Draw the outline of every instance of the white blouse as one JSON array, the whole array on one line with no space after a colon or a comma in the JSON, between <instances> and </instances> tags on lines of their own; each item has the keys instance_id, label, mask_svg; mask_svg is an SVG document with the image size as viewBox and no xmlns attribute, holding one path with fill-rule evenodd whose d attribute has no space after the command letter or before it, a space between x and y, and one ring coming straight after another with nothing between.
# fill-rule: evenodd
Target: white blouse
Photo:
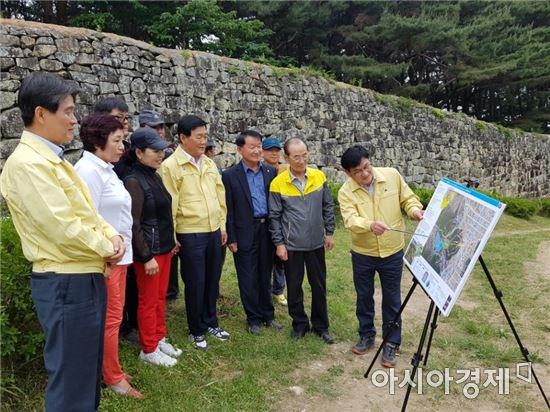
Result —
<instances>
[{"instance_id":1,"label":"white blouse","mask_svg":"<svg viewBox=\"0 0 550 412\"><path fill-rule=\"evenodd\" d=\"M113 169L113 165L104 161L92 153L87 151L83 151L83 156L75 165L75 172L84 180L88 187L94 204L99 214L122 235L125 243L126 251L118 265L131 264L133 260L132 247L132 230L131 199L130 195L116 174Z\"/></svg>"}]
</instances>

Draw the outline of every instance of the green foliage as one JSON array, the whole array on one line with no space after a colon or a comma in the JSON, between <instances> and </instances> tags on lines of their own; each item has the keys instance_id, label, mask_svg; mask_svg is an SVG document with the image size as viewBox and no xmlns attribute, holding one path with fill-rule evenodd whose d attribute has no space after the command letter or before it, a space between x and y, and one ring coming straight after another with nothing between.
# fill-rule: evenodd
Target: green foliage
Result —
<instances>
[{"instance_id":1,"label":"green foliage","mask_svg":"<svg viewBox=\"0 0 550 412\"><path fill-rule=\"evenodd\" d=\"M426 106L414 100L406 98L399 96L390 95L386 95L378 93L374 93L375 100L381 103L394 107L400 111L405 114L410 114L414 108L421 108Z\"/></svg>"},{"instance_id":2,"label":"green foliage","mask_svg":"<svg viewBox=\"0 0 550 412\"><path fill-rule=\"evenodd\" d=\"M192 54L190 50L184 50L181 52L181 56L186 60L190 59L191 57L192 59Z\"/></svg>"},{"instance_id":3,"label":"green foliage","mask_svg":"<svg viewBox=\"0 0 550 412\"><path fill-rule=\"evenodd\" d=\"M153 22L145 27L158 45L166 47L179 47L210 52L221 55L245 59L250 59L263 55L271 55L272 52L266 41L271 34L271 30L267 29L261 21L256 19L236 19L236 11L224 12L215 0L190 0L184 5L178 5L174 12L165 12L153 18Z\"/></svg>"},{"instance_id":4,"label":"green foliage","mask_svg":"<svg viewBox=\"0 0 550 412\"><path fill-rule=\"evenodd\" d=\"M107 31L112 31L112 29L117 27L117 23L114 18L112 14L108 12L97 12L99 13L82 14L75 17L71 19L71 25L80 27L84 27L92 29L100 32Z\"/></svg>"},{"instance_id":5,"label":"green foliage","mask_svg":"<svg viewBox=\"0 0 550 412\"><path fill-rule=\"evenodd\" d=\"M36 317L29 286L29 277L32 267L23 255L19 237L9 216L5 211L5 206L0 223L0 230L2 237L0 248L0 253L2 265L1 282L1 301L0 316L1 342L2 351L1 355L2 363L1 387L4 392L13 392L17 386L15 377L18 370L22 365L37 358L41 352L43 341L43 335Z\"/></svg>"},{"instance_id":6,"label":"green foliage","mask_svg":"<svg viewBox=\"0 0 550 412\"><path fill-rule=\"evenodd\" d=\"M328 184L333 200L335 209L335 213L339 213L340 207L338 199L338 192L342 186L342 183L333 182L329 181Z\"/></svg>"},{"instance_id":7,"label":"green foliage","mask_svg":"<svg viewBox=\"0 0 550 412\"><path fill-rule=\"evenodd\" d=\"M506 197L502 197L501 201L506 204L505 212L510 215L520 218L527 219L537 214L541 209L540 201L534 199L518 198Z\"/></svg>"},{"instance_id":8,"label":"green foliage","mask_svg":"<svg viewBox=\"0 0 550 412\"><path fill-rule=\"evenodd\" d=\"M496 126L499 132L505 136L505 137L510 139L510 138L514 137L515 133L514 131L499 124L496 125Z\"/></svg>"},{"instance_id":9,"label":"green foliage","mask_svg":"<svg viewBox=\"0 0 550 412\"><path fill-rule=\"evenodd\" d=\"M429 203L434 192L434 189L430 189L421 187L415 187L411 184L411 188L415 194L419 197L420 201L424 207L425 209Z\"/></svg>"},{"instance_id":10,"label":"green foliage","mask_svg":"<svg viewBox=\"0 0 550 412\"><path fill-rule=\"evenodd\" d=\"M539 215L547 217L550 217L550 198L542 198L540 201L540 206Z\"/></svg>"},{"instance_id":11,"label":"green foliage","mask_svg":"<svg viewBox=\"0 0 550 412\"><path fill-rule=\"evenodd\" d=\"M542 216L550 216L550 198L537 199L513 197L506 197L494 192L479 191L506 204L505 213L518 218L527 219L538 214ZM421 187L417 187L411 184L410 186L413 191L419 198L424 207L428 205L435 190Z\"/></svg>"},{"instance_id":12,"label":"green foliage","mask_svg":"<svg viewBox=\"0 0 550 412\"><path fill-rule=\"evenodd\" d=\"M475 128L479 131L481 132L485 132L487 129L487 123L482 121L476 120L474 124Z\"/></svg>"},{"instance_id":13,"label":"green foliage","mask_svg":"<svg viewBox=\"0 0 550 412\"><path fill-rule=\"evenodd\" d=\"M433 109L432 107L431 112L436 118L440 118L441 119L445 117L445 112L444 112L441 110L434 108Z\"/></svg>"},{"instance_id":14,"label":"green foliage","mask_svg":"<svg viewBox=\"0 0 550 412\"><path fill-rule=\"evenodd\" d=\"M449 111L462 111L483 120L535 131L548 131L550 126L549 94L550 64L550 28L541 17L550 15L550 3L530 1L520 2L506 1L494 2L279 2L250 1L236 4L241 16L256 16L275 32L270 38L270 45L277 55L294 58L298 66L311 65L331 71L337 80L387 93L412 98ZM410 106L399 104L404 112L410 111Z\"/></svg>"}]
</instances>

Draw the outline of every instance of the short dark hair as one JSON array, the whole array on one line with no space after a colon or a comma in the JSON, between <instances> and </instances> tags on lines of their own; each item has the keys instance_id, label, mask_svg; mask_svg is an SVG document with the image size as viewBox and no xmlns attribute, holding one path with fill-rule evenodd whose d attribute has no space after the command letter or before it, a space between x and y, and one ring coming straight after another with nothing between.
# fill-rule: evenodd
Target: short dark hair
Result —
<instances>
[{"instance_id":1,"label":"short dark hair","mask_svg":"<svg viewBox=\"0 0 550 412\"><path fill-rule=\"evenodd\" d=\"M55 74L46 72L34 72L24 79L20 88L18 96L18 106L20 109L24 125L28 126L32 124L36 107L42 107L54 114L58 110L60 102L67 97L72 96L74 100L76 96L80 91L79 87L75 84Z\"/></svg>"},{"instance_id":2,"label":"short dark hair","mask_svg":"<svg viewBox=\"0 0 550 412\"><path fill-rule=\"evenodd\" d=\"M341 165L345 170L349 172L353 168L359 166L363 158L369 159L370 156L368 150L364 146L358 145L353 145L344 152L341 158Z\"/></svg>"},{"instance_id":3,"label":"short dark hair","mask_svg":"<svg viewBox=\"0 0 550 412\"><path fill-rule=\"evenodd\" d=\"M101 113L93 113L82 120L80 127L80 138L83 144L84 150L94 153L98 149L104 149L107 143L110 134L118 130L123 130L123 125L114 116Z\"/></svg>"},{"instance_id":4,"label":"short dark hair","mask_svg":"<svg viewBox=\"0 0 550 412\"><path fill-rule=\"evenodd\" d=\"M197 116L193 115L186 115L181 118L178 122L177 127L177 131L178 135L182 134L186 136L190 136L193 130L199 127L205 126L208 124L204 120Z\"/></svg>"},{"instance_id":5,"label":"short dark hair","mask_svg":"<svg viewBox=\"0 0 550 412\"><path fill-rule=\"evenodd\" d=\"M263 137L262 136L259 132L252 130L245 130L240 133L237 137L235 142L238 147L243 147L246 142L245 141L246 137L251 137L260 141L261 142Z\"/></svg>"},{"instance_id":6,"label":"short dark hair","mask_svg":"<svg viewBox=\"0 0 550 412\"><path fill-rule=\"evenodd\" d=\"M306 142L301 138L297 137L293 137L285 141L283 145L283 148L285 155L289 155L288 147L293 144L298 142L302 142L306 147L307 150L308 146Z\"/></svg>"},{"instance_id":7,"label":"short dark hair","mask_svg":"<svg viewBox=\"0 0 550 412\"><path fill-rule=\"evenodd\" d=\"M99 113L111 113L112 109L117 109L123 112L129 112L128 106L124 100L120 98L114 97L110 97L99 100L94 107L94 112Z\"/></svg>"}]
</instances>

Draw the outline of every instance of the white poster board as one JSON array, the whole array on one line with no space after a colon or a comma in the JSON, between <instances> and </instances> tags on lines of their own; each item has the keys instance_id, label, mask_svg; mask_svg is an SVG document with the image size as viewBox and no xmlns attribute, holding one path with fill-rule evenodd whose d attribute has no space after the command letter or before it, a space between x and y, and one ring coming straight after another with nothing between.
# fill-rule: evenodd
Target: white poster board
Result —
<instances>
[{"instance_id":1,"label":"white poster board","mask_svg":"<svg viewBox=\"0 0 550 412\"><path fill-rule=\"evenodd\" d=\"M425 212L423 220L419 224L406 250L404 259L405 263L444 316L448 316L486 243L505 208L505 204L444 177L439 183Z\"/></svg>"}]
</instances>

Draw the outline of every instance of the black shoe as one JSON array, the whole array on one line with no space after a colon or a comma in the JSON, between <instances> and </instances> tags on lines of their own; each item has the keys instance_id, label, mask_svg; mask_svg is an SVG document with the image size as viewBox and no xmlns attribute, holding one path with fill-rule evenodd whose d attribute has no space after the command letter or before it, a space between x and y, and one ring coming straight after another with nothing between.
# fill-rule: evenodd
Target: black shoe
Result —
<instances>
[{"instance_id":1,"label":"black shoe","mask_svg":"<svg viewBox=\"0 0 550 412\"><path fill-rule=\"evenodd\" d=\"M248 325L247 328L248 333L249 333L255 336L260 336L260 326L258 325Z\"/></svg>"},{"instance_id":2,"label":"black shoe","mask_svg":"<svg viewBox=\"0 0 550 412\"><path fill-rule=\"evenodd\" d=\"M362 355L366 354L369 350L373 348L375 342L375 338L374 336L366 337L360 336L359 340L351 350L354 354L361 355Z\"/></svg>"},{"instance_id":3,"label":"black shoe","mask_svg":"<svg viewBox=\"0 0 550 412\"><path fill-rule=\"evenodd\" d=\"M390 342L387 342L384 347L383 350L381 362L382 366L386 367L387 368L391 368L395 367L396 363L396 354L398 347L398 346Z\"/></svg>"},{"instance_id":4,"label":"black shoe","mask_svg":"<svg viewBox=\"0 0 550 412\"><path fill-rule=\"evenodd\" d=\"M306 329L297 329L299 330L293 329L291 333L291 337L295 339L300 339L304 337L306 335L307 331Z\"/></svg>"},{"instance_id":5,"label":"black shoe","mask_svg":"<svg viewBox=\"0 0 550 412\"><path fill-rule=\"evenodd\" d=\"M317 335L321 337L326 344L334 344L334 339L327 330L322 332L315 332Z\"/></svg>"},{"instance_id":6,"label":"black shoe","mask_svg":"<svg viewBox=\"0 0 550 412\"><path fill-rule=\"evenodd\" d=\"M283 327L284 326L274 319L271 320L264 323L264 324L266 327L275 329L279 330L283 328Z\"/></svg>"},{"instance_id":7,"label":"black shoe","mask_svg":"<svg viewBox=\"0 0 550 412\"><path fill-rule=\"evenodd\" d=\"M122 338L122 339L131 344L138 345L140 344L139 335L138 331L136 329L132 329L127 333L119 336Z\"/></svg>"}]
</instances>

